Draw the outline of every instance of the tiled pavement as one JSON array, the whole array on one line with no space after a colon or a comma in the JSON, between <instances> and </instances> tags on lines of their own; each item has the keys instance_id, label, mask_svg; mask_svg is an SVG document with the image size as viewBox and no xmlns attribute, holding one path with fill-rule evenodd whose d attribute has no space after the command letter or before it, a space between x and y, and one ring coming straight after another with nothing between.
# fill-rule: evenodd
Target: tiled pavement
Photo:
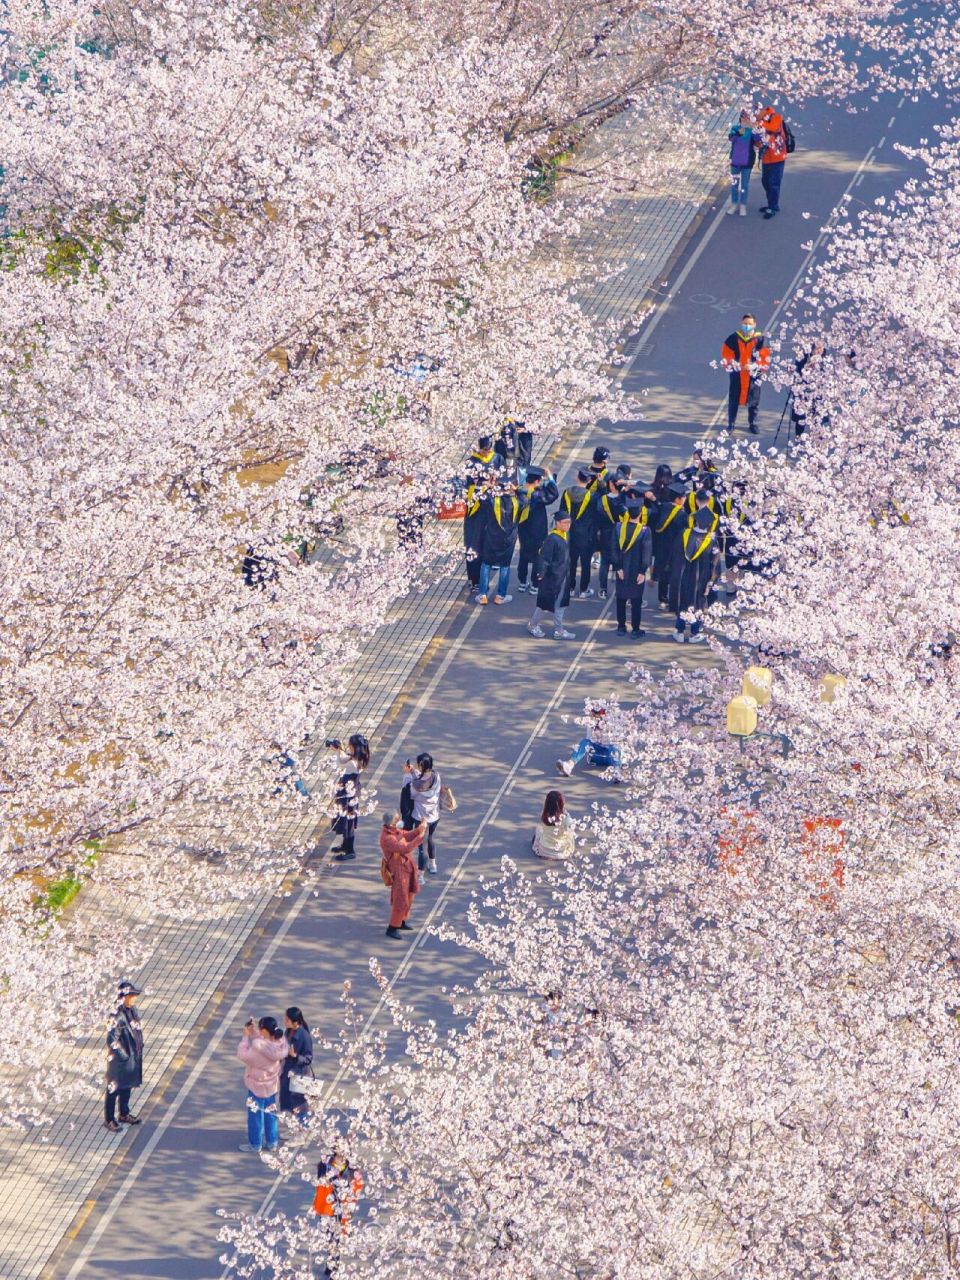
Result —
<instances>
[{"instance_id":1,"label":"tiled pavement","mask_svg":"<svg viewBox=\"0 0 960 1280\"><path fill-rule=\"evenodd\" d=\"M82 1220L96 1184L118 1149L116 1139L102 1130L98 1105L84 1098L69 1097L51 1123L22 1135L10 1130L0 1131L0 1278L22 1280L43 1275L47 1260L64 1234ZM109 892L90 885L76 902L90 938L118 928L147 930L157 943L138 978L157 994L150 1001L150 1081L138 1094L138 1105L148 1104L159 1080L191 1049L190 1031L227 976L242 968L245 948L256 943L258 923L277 895L273 888L255 902L224 903L214 918L191 922L151 918L146 899L135 917L120 919ZM626 269L585 295L584 305L598 318L627 328L651 296L723 175L722 138L726 110L708 122L717 139L716 155L702 155L672 194L616 199L601 223L585 226L581 249ZM349 681L344 722L374 738L435 637L442 634L462 598L462 572L458 562L459 526L452 526L443 534L447 549L422 577L430 586L409 595L395 607L391 620L366 644ZM93 1082L102 1070L103 1043L99 1038L79 1048L70 1065L83 1064ZM310 835L305 819L296 835ZM607 127L626 127L622 119ZM575 271L576 245L570 267Z\"/></svg>"}]
</instances>

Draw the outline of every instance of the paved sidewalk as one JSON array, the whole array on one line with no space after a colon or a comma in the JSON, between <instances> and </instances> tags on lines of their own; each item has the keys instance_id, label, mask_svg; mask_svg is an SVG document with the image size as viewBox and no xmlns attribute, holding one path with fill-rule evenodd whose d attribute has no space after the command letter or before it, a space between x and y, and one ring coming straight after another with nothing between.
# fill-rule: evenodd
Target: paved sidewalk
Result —
<instances>
[{"instance_id":1,"label":"paved sidewalk","mask_svg":"<svg viewBox=\"0 0 960 1280\"><path fill-rule=\"evenodd\" d=\"M257 943L259 922L277 895L273 888L253 902L224 903L213 918L185 923L152 915L147 897L120 913L107 885L90 884L75 905L91 940L109 930L137 930L154 944L151 956L135 977L156 995L144 1002L148 1040L147 1083L137 1095L137 1108L148 1108L165 1076L184 1059L198 1056L189 1032L228 978L243 969L246 949ZM104 1132L98 1104L71 1098L49 1124L24 1135L0 1131L0 1174L5 1189L0 1214L0 1277L22 1280L39 1276L65 1232L81 1228L96 1184L127 1140ZM641 308L722 178L722 136L728 113L722 112L711 123L719 138L716 162L702 157L698 170L692 167L676 195L617 200L603 224L585 228L579 249L593 257L625 264L622 273L585 296L585 306L596 316L625 327ZM431 585L409 595L393 609L390 621L365 646L349 680L342 731L363 730L376 742L377 727L389 722L397 699L463 600L458 524L443 532L445 548L424 570L420 579ZM103 1040L97 1038L81 1047L72 1059L96 1081L103 1070ZM310 831L314 819L305 818L284 833L304 837L323 833ZM308 780L321 773L319 751L303 767Z\"/></svg>"}]
</instances>

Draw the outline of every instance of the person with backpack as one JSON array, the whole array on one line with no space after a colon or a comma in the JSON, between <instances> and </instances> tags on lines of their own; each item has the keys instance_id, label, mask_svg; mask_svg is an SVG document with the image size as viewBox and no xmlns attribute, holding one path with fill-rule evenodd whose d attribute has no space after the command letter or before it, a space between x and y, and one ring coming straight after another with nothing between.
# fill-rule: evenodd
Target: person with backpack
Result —
<instances>
[{"instance_id":1,"label":"person with backpack","mask_svg":"<svg viewBox=\"0 0 960 1280\"><path fill-rule=\"evenodd\" d=\"M754 122L749 112L745 110L740 113L738 123L732 126L728 135L730 143L731 203L727 211L728 215L734 215L739 211L740 216L746 217L750 177L755 164L759 140L754 128Z\"/></svg>"},{"instance_id":2,"label":"person with backpack","mask_svg":"<svg viewBox=\"0 0 960 1280\"><path fill-rule=\"evenodd\" d=\"M780 210L780 193L787 154L792 150L792 135L786 127L783 117L770 106L762 109L757 119L757 123L761 131L761 179L767 202L760 210L766 220L772 219Z\"/></svg>"}]
</instances>

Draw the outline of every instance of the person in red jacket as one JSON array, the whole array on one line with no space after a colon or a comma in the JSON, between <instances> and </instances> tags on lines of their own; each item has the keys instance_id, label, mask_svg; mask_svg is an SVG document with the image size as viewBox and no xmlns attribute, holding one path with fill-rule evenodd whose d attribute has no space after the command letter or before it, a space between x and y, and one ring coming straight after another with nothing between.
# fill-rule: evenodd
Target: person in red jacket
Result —
<instances>
[{"instance_id":1,"label":"person in red jacket","mask_svg":"<svg viewBox=\"0 0 960 1280\"><path fill-rule=\"evenodd\" d=\"M780 192L787 153L787 143L783 117L771 107L765 107L756 120L762 136L761 149L761 180L768 202L761 208L764 218L768 220L776 216L779 211Z\"/></svg>"},{"instance_id":2,"label":"person in red jacket","mask_svg":"<svg viewBox=\"0 0 960 1280\"><path fill-rule=\"evenodd\" d=\"M739 407L744 404L747 408L749 432L758 434L757 417L760 394L760 375L769 368L770 351L766 344L764 336L757 328L755 318L749 314L745 314L737 330L726 339L722 346L721 361L723 368L729 372L728 413L728 430L732 431L735 426Z\"/></svg>"},{"instance_id":3,"label":"person in red jacket","mask_svg":"<svg viewBox=\"0 0 960 1280\"><path fill-rule=\"evenodd\" d=\"M385 814L380 836L380 846L382 854L381 879L390 889L391 914L386 936L396 940L402 939L401 930L408 930L407 920L414 897L421 888L417 868L412 857L413 851L425 840L427 833L427 823L422 821L413 831L402 829L400 815L391 818L390 814Z\"/></svg>"}]
</instances>

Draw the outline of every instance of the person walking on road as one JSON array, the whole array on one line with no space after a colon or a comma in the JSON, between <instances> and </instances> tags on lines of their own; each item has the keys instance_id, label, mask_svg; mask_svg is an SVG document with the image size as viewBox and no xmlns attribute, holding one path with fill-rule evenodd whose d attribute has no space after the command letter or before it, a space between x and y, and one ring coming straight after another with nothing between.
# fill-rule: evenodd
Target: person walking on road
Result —
<instances>
[{"instance_id":1,"label":"person walking on road","mask_svg":"<svg viewBox=\"0 0 960 1280\"><path fill-rule=\"evenodd\" d=\"M313 1078L313 1048L310 1030L302 1011L298 1007L292 1006L286 1009L284 1019L284 1036L287 1046L287 1055L282 1064L279 1086L279 1110L292 1112L302 1126L306 1127L309 1117L309 1102L307 1096L299 1090L304 1080Z\"/></svg>"},{"instance_id":2,"label":"person walking on road","mask_svg":"<svg viewBox=\"0 0 960 1280\"><path fill-rule=\"evenodd\" d=\"M547 793L539 822L535 828L532 840L533 853L546 860L561 861L571 856L575 851L575 838L571 823L566 812L564 796L559 790L552 790Z\"/></svg>"},{"instance_id":3,"label":"person walking on road","mask_svg":"<svg viewBox=\"0 0 960 1280\"><path fill-rule=\"evenodd\" d=\"M641 627L642 606L646 574L652 560L652 540L650 530L644 520L644 508L639 498L631 498L627 503L625 519L620 523L613 542L613 566L616 577L616 599L617 635L626 635L626 616L628 600L630 604L632 635L638 639L646 634Z\"/></svg>"},{"instance_id":4,"label":"person walking on road","mask_svg":"<svg viewBox=\"0 0 960 1280\"><path fill-rule=\"evenodd\" d=\"M554 639L572 639L575 635L564 627L563 616L570 599L570 580L569 576L570 556L568 542L571 519L570 511L561 506L554 516L554 528L544 541L540 551L539 562L540 582L537 593L536 605L528 623L528 630L534 637L543 638L545 634L539 623L545 613L552 612L554 619Z\"/></svg>"},{"instance_id":5,"label":"person walking on road","mask_svg":"<svg viewBox=\"0 0 960 1280\"><path fill-rule=\"evenodd\" d=\"M675 615L674 641L683 644L686 640L686 624L682 615L691 610L701 613L705 609L707 593L718 572L719 552L717 533L720 516L709 507L711 496L709 490L703 489L697 493L697 510L690 524L675 542L670 587L670 607ZM690 643L704 642L701 619L699 615L691 624Z\"/></svg>"},{"instance_id":6,"label":"person walking on road","mask_svg":"<svg viewBox=\"0 0 960 1280\"><path fill-rule=\"evenodd\" d=\"M549 531L548 507L558 500L559 492L555 477L551 477L541 468L532 465L527 469L518 528L519 550L517 569L518 591L536 594L539 583L538 557L541 546Z\"/></svg>"},{"instance_id":7,"label":"person walking on road","mask_svg":"<svg viewBox=\"0 0 960 1280\"><path fill-rule=\"evenodd\" d=\"M317 1172L317 1183L313 1204L314 1212L323 1220L328 1232L328 1252L321 1275L329 1280L338 1272L343 1239L348 1235L351 1219L356 1210L364 1188L364 1181L361 1172L350 1165L345 1155L335 1150L329 1158L318 1163Z\"/></svg>"},{"instance_id":8,"label":"person walking on road","mask_svg":"<svg viewBox=\"0 0 960 1280\"><path fill-rule=\"evenodd\" d=\"M754 129L754 123L749 111L740 111L739 122L732 126L728 136L730 141L731 203L727 210L728 215L746 216L750 178L755 164L758 144L758 139Z\"/></svg>"},{"instance_id":9,"label":"person walking on road","mask_svg":"<svg viewBox=\"0 0 960 1280\"><path fill-rule=\"evenodd\" d=\"M390 901L391 911L386 936L396 940L402 940L402 932L410 929L407 920L414 898L421 888L418 871L412 857L412 851L425 840L428 825L423 821L412 830L403 830L399 815L391 816L388 812L384 817L380 835L381 863L381 878L390 891Z\"/></svg>"},{"instance_id":10,"label":"person walking on road","mask_svg":"<svg viewBox=\"0 0 960 1280\"><path fill-rule=\"evenodd\" d=\"M423 841L418 847L418 871L429 870L430 874L438 874L434 835L440 819L441 799L443 789L442 778L434 768L432 756L428 753L420 753L416 758L415 764L405 763L404 770L409 776L405 785L409 792L409 819L404 812L405 805L401 808L404 830L426 823L426 856Z\"/></svg>"},{"instance_id":11,"label":"person walking on road","mask_svg":"<svg viewBox=\"0 0 960 1280\"><path fill-rule=\"evenodd\" d=\"M591 598L595 593L590 586L591 566L595 540L594 511L593 504L595 475L587 468L580 467L577 474L577 483L565 491L561 500L561 508L567 511L571 519L569 538L569 566L570 592L574 592L579 565L579 598Z\"/></svg>"},{"instance_id":12,"label":"person walking on road","mask_svg":"<svg viewBox=\"0 0 960 1280\"><path fill-rule=\"evenodd\" d=\"M658 504L652 518L652 538L653 578L657 581L659 606L663 611L668 609L670 577L673 561L673 544L687 523L685 515L687 493L685 484L677 480L670 484L664 497Z\"/></svg>"},{"instance_id":13,"label":"person walking on road","mask_svg":"<svg viewBox=\"0 0 960 1280\"><path fill-rule=\"evenodd\" d=\"M786 132L782 115L770 107L766 107L758 114L757 123L761 131L761 179L767 202L761 209L765 219L770 220L780 212L780 193L788 150Z\"/></svg>"},{"instance_id":14,"label":"person walking on road","mask_svg":"<svg viewBox=\"0 0 960 1280\"><path fill-rule=\"evenodd\" d=\"M517 541L519 520L521 512L521 500L517 495L515 483L508 480L499 484L482 499L481 506L484 520L481 549L481 564L476 604L485 606L489 601L489 590L491 574L495 569L498 573L498 582L493 604L505 605L513 599L508 593L510 567Z\"/></svg>"},{"instance_id":15,"label":"person walking on road","mask_svg":"<svg viewBox=\"0 0 960 1280\"><path fill-rule=\"evenodd\" d=\"M136 997L143 994L132 982L122 981L118 984L116 1009L106 1040L108 1050L104 1115L104 1128L111 1132L119 1132L121 1124L137 1125L141 1123L140 1117L130 1111L130 1097L132 1089L141 1087L143 1079L144 1040L139 1012L134 1005ZM119 1124L117 1113L119 1104Z\"/></svg>"},{"instance_id":16,"label":"person walking on road","mask_svg":"<svg viewBox=\"0 0 960 1280\"><path fill-rule=\"evenodd\" d=\"M367 739L361 734L354 734L349 738L346 753L338 740L332 741L329 746L345 758L345 766L338 780L334 800L337 813L332 824L332 831L341 837L341 844L334 849L335 860L343 861L355 859L355 836L358 823L362 788L360 775L369 765L370 751Z\"/></svg>"},{"instance_id":17,"label":"person walking on road","mask_svg":"<svg viewBox=\"0 0 960 1280\"><path fill-rule=\"evenodd\" d=\"M739 408L746 405L749 431L753 434L758 434L757 420L762 376L770 366L770 351L762 332L757 329L754 315L745 314L737 330L724 341L721 351L721 365L729 374L727 430L734 431Z\"/></svg>"},{"instance_id":18,"label":"person walking on road","mask_svg":"<svg viewBox=\"0 0 960 1280\"><path fill-rule=\"evenodd\" d=\"M289 1047L283 1032L274 1018L266 1015L256 1024L252 1018L245 1023L236 1056L245 1064L244 1080L247 1090L247 1142L240 1145L239 1150L250 1153L276 1150L279 1144L277 1096L283 1060L288 1056Z\"/></svg>"}]
</instances>

